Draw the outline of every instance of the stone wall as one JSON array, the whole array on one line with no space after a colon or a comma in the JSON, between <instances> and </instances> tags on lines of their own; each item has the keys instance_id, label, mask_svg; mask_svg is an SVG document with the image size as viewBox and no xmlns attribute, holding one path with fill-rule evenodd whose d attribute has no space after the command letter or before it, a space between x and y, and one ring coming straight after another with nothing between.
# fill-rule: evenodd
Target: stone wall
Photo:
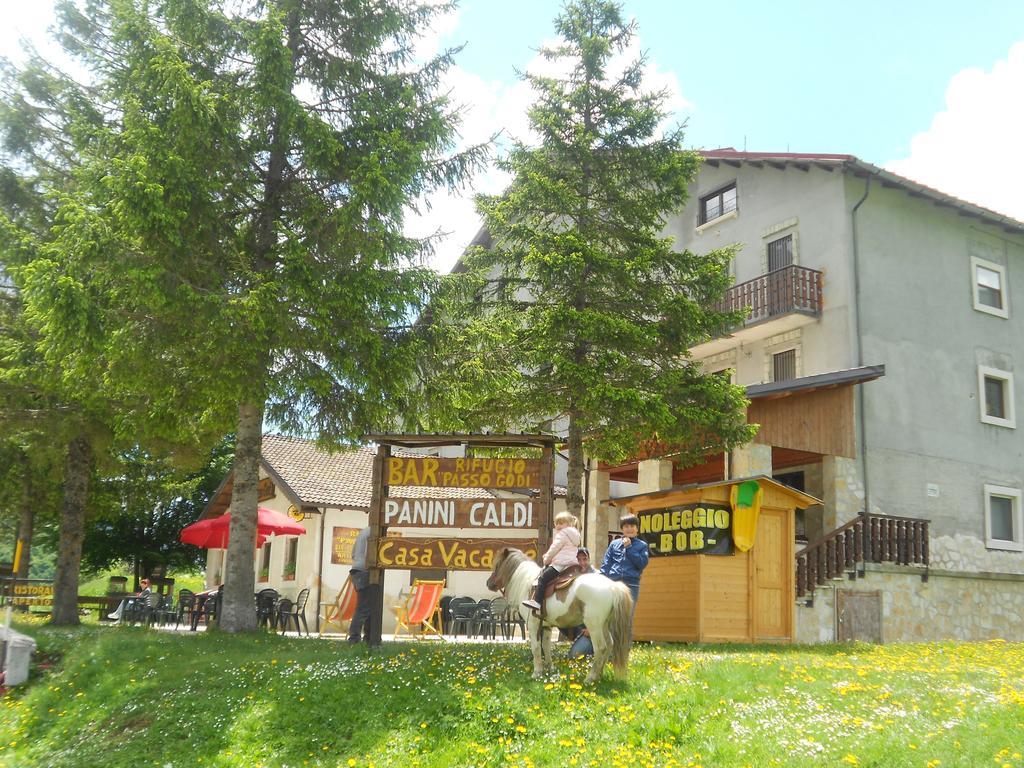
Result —
<instances>
[{"instance_id":1,"label":"stone wall","mask_svg":"<svg viewBox=\"0 0 1024 768\"><path fill-rule=\"evenodd\" d=\"M836 619L835 610L836 590L880 591L882 606L882 642L919 642L945 640L983 640L999 638L1011 641L1024 641L1024 577L1010 574L970 573L931 569L928 582L922 582L920 570L868 564L865 578L854 581L837 581L832 585L815 590L813 607L806 607L799 603L796 612L796 641L803 643L833 642L836 638Z\"/></svg>"}]
</instances>

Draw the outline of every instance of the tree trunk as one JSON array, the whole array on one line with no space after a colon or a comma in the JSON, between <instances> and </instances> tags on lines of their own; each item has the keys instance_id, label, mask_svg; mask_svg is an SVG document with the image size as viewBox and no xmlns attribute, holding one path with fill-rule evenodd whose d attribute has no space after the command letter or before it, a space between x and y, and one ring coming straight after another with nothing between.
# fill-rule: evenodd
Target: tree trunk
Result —
<instances>
[{"instance_id":1,"label":"tree trunk","mask_svg":"<svg viewBox=\"0 0 1024 768\"><path fill-rule=\"evenodd\" d=\"M19 579L25 579L29 577L32 540L34 531L35 501L32 490L33 485L30 465L26 454L22 454L21 463L23 472L21 485L22 489L22 497L20 501L20 509L17 539L22 541L21 556L15 576Z\"/></svg>"},{"instance_id":2,"label":"tree trunk","mask_svg":"<svg viewBox=\"0 0 1024 768\"><path fill-rule=\"evenodd\" d=\"M93 460L92 447L86 438L80 436L73 439L68 447L55 580L52 620L53 625L76 625L80 623L77 602L80 566L84 533L84 521L89 481Z\"/></svg>"},{"instance_id":3,"label":"tree trunk","mask_svg":"<svg viewBox=\"0 0 1024 768\"><path fill-rule=\"evenodd\" d=\"M254 594L255 581L254 554L257 534L258 481L262 434L263 404L243 403L239 405L239 413L234 464L229 535L220 628L228 632L251 631L257 628Z\"/></svg>"},{"instance_id":4,"label":"tree trunk","mask_svg":"<svg viewBox=\"0 0 1024 768\"><path fill-rule=\"evenodd\" d=\"M582 481L584 469L584 461L582 433L575 413L570 412L567 440L568 467L567 488L567 511L579 519L582 513L583 502L582 487Z\"/></svg>"}]
</instances>

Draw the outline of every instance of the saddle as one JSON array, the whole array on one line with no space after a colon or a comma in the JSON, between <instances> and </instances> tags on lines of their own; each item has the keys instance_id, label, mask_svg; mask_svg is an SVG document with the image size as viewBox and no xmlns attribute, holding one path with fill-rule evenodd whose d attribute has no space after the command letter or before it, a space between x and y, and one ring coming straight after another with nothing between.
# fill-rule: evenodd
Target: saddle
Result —
<instances>
[{"instance_id":1,"label":"saddle","mask_svg":"<svg viewBox=\"0 0 1024 768\"><path fill-rule=\"evenodd\" d=\"M579 565L573 565L568 567L558 574L547 586L545 590L544 597L545 601L557 591L567 588L576 578L584 573Z\"/></svg>"}]
</instances>

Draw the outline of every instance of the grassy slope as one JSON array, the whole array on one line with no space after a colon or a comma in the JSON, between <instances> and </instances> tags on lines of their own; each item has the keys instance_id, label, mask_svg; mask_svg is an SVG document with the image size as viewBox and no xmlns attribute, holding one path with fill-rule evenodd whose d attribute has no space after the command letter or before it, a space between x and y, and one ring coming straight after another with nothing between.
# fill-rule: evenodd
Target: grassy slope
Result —
<instances>
[{"instance_id":1,"label":"grassy slope","mask_svg":"<svg viewBox=\"0 0 1024 768\"><path fill-rule=\"evenodd\" d=\"M52 669L35 671L32 684L0 698L0 766L349 766L592 765L604 767L681 766L1024 766L1024 645L1006 643L795 648L643 647L635 650L628 684L607 679L594 689L582 688L583 666L560 661L560 676L542 685L530 680L525 646L389 644L376 655L333 641L305 641L272 636L180 635L107 626L62 630L22 626L39 639L44 659L63 657Z\"/></svg>"},{"instance_id":2,"label":"grassy slope","mask_svg":"<svg viewBox=\"0 0 1024 768\"><path fill-rule=\"evenodd\" d=\"M128 577L127 587L130 592L133 587L131 576L129 570L115 569L102 572L85 580L80 583L78 593L82 595L102 595L106 594L110 576L124 576ZM174 590L176 594L179 589L186 588L195 592L205 589L204 580L202 573L179 573L170 573L175 580Z\"/></svg>"}]
</instances>

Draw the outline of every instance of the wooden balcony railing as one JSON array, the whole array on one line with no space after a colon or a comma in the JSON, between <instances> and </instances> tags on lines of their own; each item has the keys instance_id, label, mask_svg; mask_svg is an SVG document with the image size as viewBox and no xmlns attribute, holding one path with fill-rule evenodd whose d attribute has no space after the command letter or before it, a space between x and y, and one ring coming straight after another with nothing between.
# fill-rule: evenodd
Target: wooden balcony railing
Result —
<instances>
[{"instance_id":1,"label":"wooden balcony railing","mask_svg":"<svg viewBox=\"0 0 1024 768\"><path fill-rule=\"evenodd\" d=\"M734 286L727 291L723 300L717 307L720 311L733 311L751 308L744 325L749 325L775 317L795 312L816 316L821 315L823 290L822 272L797 265L790 265Z\"/></svg>"},{"instance_id":2,"label":"wooden balcony railing","mask_svg":"<svg viewBox=\"0 0 1024 768\"><path fill-rule=\"evenodd\" d=\"M881 515L861 515L796 553L796 597L800 598L812 595L816 587L847 572L857 573L857 564L891 562L897 565L929 566L929 520Z\"/></svg>"}]
</instances>

